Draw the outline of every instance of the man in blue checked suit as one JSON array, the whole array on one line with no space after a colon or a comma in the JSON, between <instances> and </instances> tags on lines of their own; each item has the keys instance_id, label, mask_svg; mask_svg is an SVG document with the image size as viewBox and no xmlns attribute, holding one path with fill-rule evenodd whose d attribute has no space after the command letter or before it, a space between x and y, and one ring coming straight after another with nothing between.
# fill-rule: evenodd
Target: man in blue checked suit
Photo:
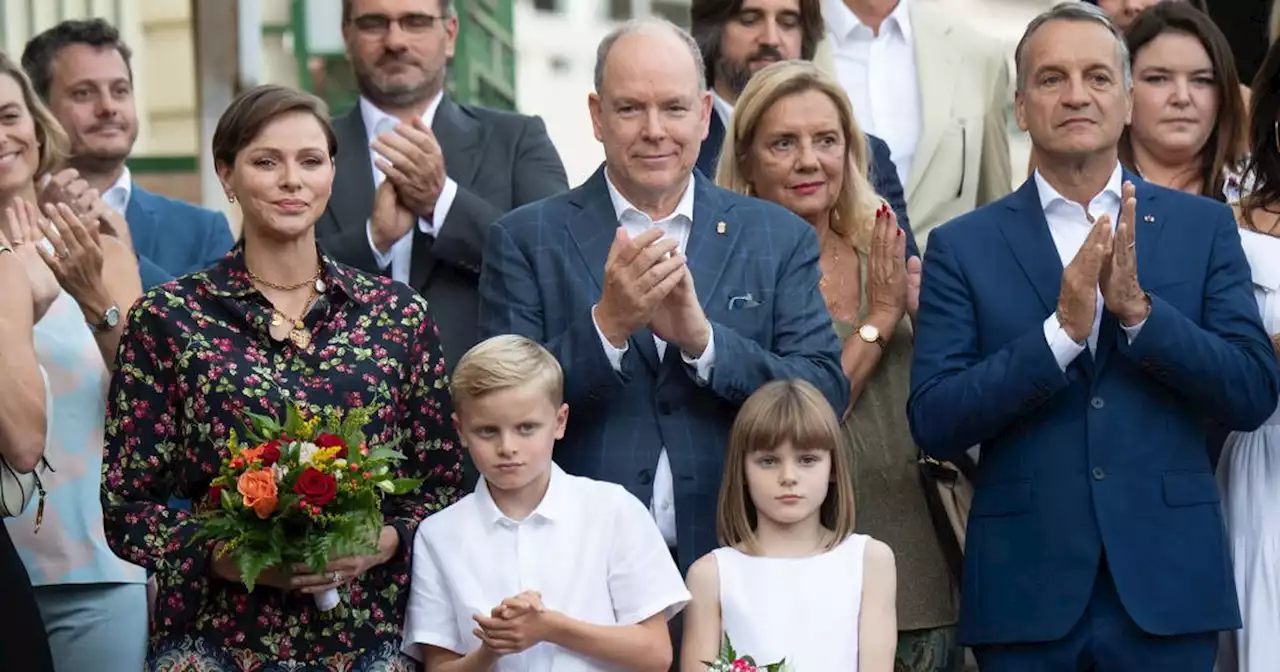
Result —
<instances>
[{"instance_id":1,"label":"man in blue checked suit","mask_svg":"<svg viewBox=\"0 0 1280 672\"><path fill-rule=\"evenodd\" d=\"M510 212L490 229L481 277L480 335L516 333L538 340L555 354L565 369L566 395L573 417L555 459L571 473L622 484L651 508L682 569L716 546L715 514L728 432L740 404L762 384L777 378L802 378L819 387L839 412L848 404L848 385L840 365L840 347L818 290L818 242L810 226L779 206L723 191L692 169L712 111L697 47L688 34L668 22L630 22L611 33L601 44L590 108L596 136L604 145L607 163L581 187ZM654 60L653 52L682 56Z\"/></svg>"},{"instance_id":2,"label":"man in blue checked suit","mask_svg":"<svg viewBox=\"0 0 1280 672\"><path fill-rule=\"evenodd\" d=\"M1241 627L1232 571L1202 420L1208 416L1232 430L1254 430L1274 412L1280 391L1276 354L1260 319L1239 234L1230 209L1213 201L1148 184L1120 166L1116 146L1129 116L1131 75L1123 37L1094 5L1066 2L1032 20L1017 50L1016 117L1034 144L1039 168L1019 191L933 230L926 252L908 414L916 441L925 452L945 460L981 443L981 460L967 529L960 639L973 647L983 672L1062 670L1208 672L1213 669L1219 631Z\"/></svg>"}]
</instances>

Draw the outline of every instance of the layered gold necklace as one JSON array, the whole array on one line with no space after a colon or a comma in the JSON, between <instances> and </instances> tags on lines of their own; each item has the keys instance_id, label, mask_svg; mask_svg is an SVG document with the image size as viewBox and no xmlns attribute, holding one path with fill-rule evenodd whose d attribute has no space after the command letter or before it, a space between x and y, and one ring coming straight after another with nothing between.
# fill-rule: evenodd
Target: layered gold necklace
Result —
<instances>
[{"instance_id":1,"label":"layered gold necklace","mask_svg":"<svg viewBox=\"0 0 1280 672\"><path fill-rule=\"evenodd\" d=\"M306 329L304 319L308 309L319 295L326 288L322 278L323 270L321 266L312 278L290 285L281 285L263 279L250 270L246 269L251 279L258 284L280 291L294 291L310 284L310 290L301 313L296 317L291 316L273 305L272 312L271 327L278 327L288 322L293 325L288 335L290 342L296 347L304 351L311 345L312 339L311 333Z\"/></svg>"}]
</instances>

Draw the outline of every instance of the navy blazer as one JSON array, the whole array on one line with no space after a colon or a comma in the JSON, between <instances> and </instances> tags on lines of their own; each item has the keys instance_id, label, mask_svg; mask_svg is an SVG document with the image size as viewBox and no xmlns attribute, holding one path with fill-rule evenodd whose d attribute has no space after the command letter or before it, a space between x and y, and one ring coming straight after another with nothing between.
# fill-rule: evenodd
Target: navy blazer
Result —
<instances>
[{"instance_id":1,"label":"navy blazer","mask_svg":"<svg viewBox=\"0 0 1280 672\"><path fill-rule=\"evenodd\" d=\"M931 235L925 259L908 414L915 440L929 454L945 460L980 442L981 460L968 524L960 634L965 644L1051 641L1065 636L1084 613L1103 554L1123 604L1136 623L1149 634L1170 635L1237 629L1241 624L1217 487L1210 465L1202 419L1208 416L1234 430L1254 430L1274 412L1280 392L1280 369L1253 296L1250 273L1231 210L1221 203L1151 185L1126 172L1137 189L1136 249L1139 279L1152 301L1150 315L1132 344L1109 311L1101 318L1096 356L1085 350L1063 373L1045 340L1043 323L1056 309L1063 269L1032 178L1017 192L939 227Z\"/></svg>"},{"instance_id":2,"label":"navy blazer","mask_svg":"<svg viewBox=\"0 0 1280 672\"><path fill-rule=\"evenodd\" d=\"M899 227L906 233L907 257L921 255L909 222L904 189L901 183L888 146L881 138L865 133L870 155L870 181L877 194L887 202L895 213ZM707 137L701 145L696 165L699 170L714 181L718 161L726 135L726 130L718 112L713 111Z\"/></svg>"},{"instance_id":3,"label":"navy blazer","mask_svg":"<svg viewBox=\"0 0 1280 672\"><path fill-rule=\"evenodd\" d=\"M138 259L141 278L144 291L183 275L206 269L222 258L230 250L234 243L228 222L223 214L146 191L134 182L125 215Z\"/></svg>"},{"instance_id":4,"label":"navy blazer","mask_svg":"<svg viewBox=\"0 0 1280 672\"><path fill-rule=\"evenodd\" d=\"M672 348L659 361L652 332L645 328L632 335L618 374L611 366L590 312L601 296L605 263L618 223L601 168L581 187L510 212L491 227L480 282L480 329L483 337L514 332L539 341L555 354L565 373L565 398L572 411L566 434L554 452L557 462L570 473L621 484L645 503L651 502L654 470L665 445L674 477L679 561L682 570L717 546L715 516L728 433L739 407L752 392L773 379L804 379L815 385L840 412L847 406L849 387L840 365L841 348L819 290L818 243L813 228L781 206L722 190L695 171L694 219L686 251L697 294L713 329L715 355L709 383L700 386L693 371Z\"/></svg>"}]
</instances>

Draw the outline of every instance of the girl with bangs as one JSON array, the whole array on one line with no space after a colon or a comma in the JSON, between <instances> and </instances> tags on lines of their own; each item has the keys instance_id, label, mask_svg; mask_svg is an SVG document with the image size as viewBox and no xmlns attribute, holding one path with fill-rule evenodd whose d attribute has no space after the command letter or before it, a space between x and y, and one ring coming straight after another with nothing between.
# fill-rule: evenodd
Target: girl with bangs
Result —
<instances>
[{"instance_id":1,"label":"girl with bangs","mask_svg":"<svg viewBox=\"0 0 1280 672\"><path fill-rule=\"evenodd\" d=\"M842 443L840 424L826 400L809 382L779 379L760 388L743 405L731 430L717 512L717 534L722 547L694 562L686 578L692 600L685 609L681 671L704 672L727 635L740 656L749 655L761 665L783 661L796 670L854 670L873 672L893 670L897 632L895 608L896 574L893 553L885 543L854 532L854 500L849 449Z\"/></svg>"}]
</instances>

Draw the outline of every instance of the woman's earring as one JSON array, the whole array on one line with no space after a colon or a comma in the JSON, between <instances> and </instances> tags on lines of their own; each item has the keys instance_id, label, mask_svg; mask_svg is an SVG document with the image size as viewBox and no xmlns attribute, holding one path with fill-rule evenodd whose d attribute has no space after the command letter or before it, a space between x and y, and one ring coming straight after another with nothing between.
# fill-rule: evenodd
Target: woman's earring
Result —
<instances>
[{"instance_id":1,"label":"woman's earring","mask_svg":"<svg viewBox=\"0 0 1280 672\"><path fill-rule=\"evenodd\" d=\"M227 196L229 203L235 203L236 200L234 194L228 193Z\"/></svg>"}]
</instances>

